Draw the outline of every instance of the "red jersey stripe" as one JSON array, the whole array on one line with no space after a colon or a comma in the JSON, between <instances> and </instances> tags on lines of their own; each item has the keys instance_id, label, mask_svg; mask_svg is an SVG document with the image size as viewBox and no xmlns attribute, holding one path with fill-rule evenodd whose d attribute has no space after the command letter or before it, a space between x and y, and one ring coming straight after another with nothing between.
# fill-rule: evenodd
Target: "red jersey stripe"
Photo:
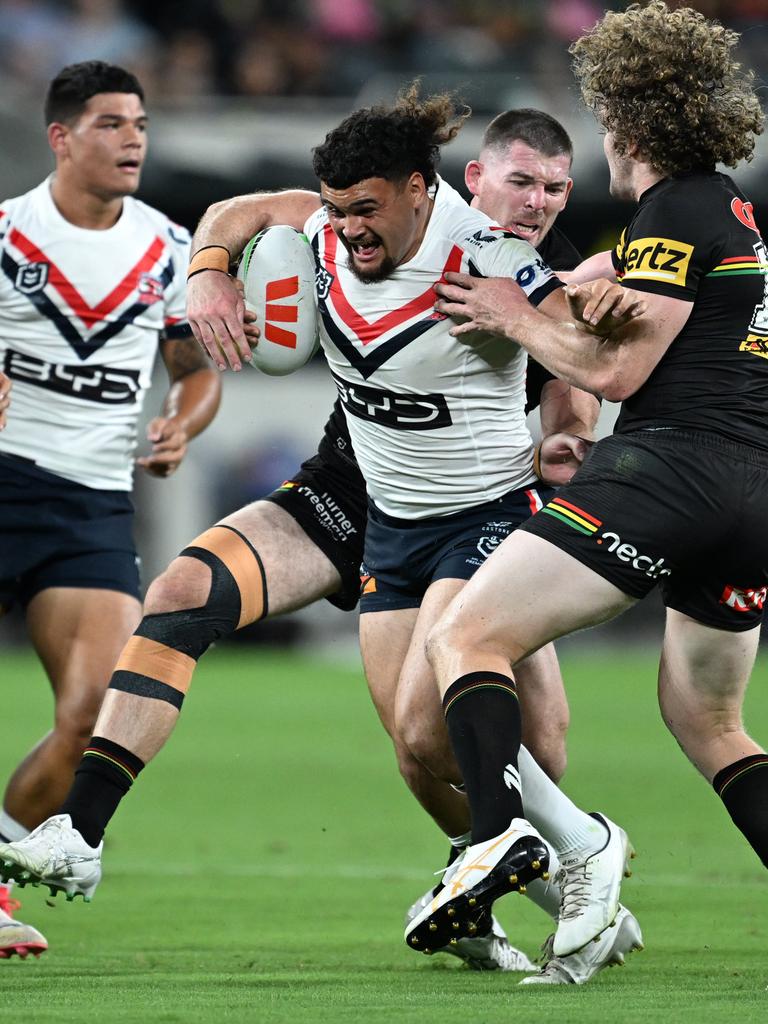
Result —
<instances>
[{"instance_id":1,"label":"red jersey stripe","mask_svg":"<svg viewBox=\"0 0 768 1024\"><path fill-rule=\"evenodd\" d=\"M10 241L29 259L49 265L49 280L73 311L82 321L88 329L115 310L137 286L141 274L148 272L155 264L165 249L165 242L161 237L157 236L142 257L110 293L95 306L91 307L77 289L66 277L63 272L30 240L15 228L11 230Z\"/></svg>"},{"instance_id":2,"label":"red jersey stripe","mask_svg":"<svg viewBox=\"0 0 768 1024\"><path fill-rule=\"evenodd\" d=\"M339 280L338 274L334 274L330 291L336 311L347 326L353 330L364 346L379 339L381 335L421 313L425 312L433 307L436 300L436 294L432 286L403 306L370 323L353 308L344 293ZM330 264L336 265L337 237L329 225L324 229L325 251L325 260ZM448 271L460 271L463 252L459 247L454 245L443 269L441 277Z\"/></svg>"}]
</instances>

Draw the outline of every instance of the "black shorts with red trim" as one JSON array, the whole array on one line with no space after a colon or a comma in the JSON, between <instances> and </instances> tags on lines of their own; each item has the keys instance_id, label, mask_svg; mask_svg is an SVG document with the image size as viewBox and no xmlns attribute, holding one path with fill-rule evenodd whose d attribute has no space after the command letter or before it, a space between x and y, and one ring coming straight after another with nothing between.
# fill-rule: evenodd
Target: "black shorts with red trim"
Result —
<instances>
[{"instance_id":1,"label":"black shorts with red trim","mask_svg":"<svg viewBox=\"0 0 768 1024\"><path fill-rule=\"evenodd\" d=\"M768 451L729 442L716 434L661 429L613 435L593 446L578 473L522 528L549 541L634 598L642 598L659 583L665 605L713 628L735 632L749 630L761 621L768 583L768 531L764 525L768 504Z\"/></svg>"},{"instance_id":2,"label":"black shorts with red trim","mask_svg":"<svg viewBox=\"0 0 768 1024\"><path fill-rule=\"evenodd\" d=\"M99 490L81 485L44 470L31 460L0 453L0 609L7 609L17 600L25 607L37 593L52 587L67 587L118 591L140 598L139 563L132 534L134 508L128 492Z\"/></svg>"},{"instance_id":3,"label":"black shorts with red trim","mask_svg":"<svg viewBox=\"0 0 768 1024\"><path fill-rule=\"evenodd\" d=\"M537 486L512 491L497 499L455 514L414 520L401 519L386 515L370 503L368 509L368 523L362 572L360 613L419 607L428 588L436 580L450 578L468 580L488 557L508 536L547 502L555 491L537 482Z\"/></svg>"},{"instance_id":4,"label":"black shorts with red trim","mask_svg":"<svg viewBox=\"0 0 768 1024\"><path fill-rule=\"evenodd\" d=\"M364 480L356 463L348 459L329 458L319 453L304 462L298 473L264 498L278 505L291 515L311 541L322 551L338 571L342 581L340 589L327 597L328 601L343 610L352 610L357 605L360 586L360 568L363 558L363 544L366 530L367 496Z\"/></svg>"}]
</instances>

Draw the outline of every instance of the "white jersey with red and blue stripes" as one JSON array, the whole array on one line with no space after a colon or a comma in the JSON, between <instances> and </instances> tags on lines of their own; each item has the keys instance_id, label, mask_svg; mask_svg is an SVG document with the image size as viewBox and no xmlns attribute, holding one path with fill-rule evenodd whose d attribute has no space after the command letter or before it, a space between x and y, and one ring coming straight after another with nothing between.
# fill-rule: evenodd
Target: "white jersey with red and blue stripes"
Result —
<instances>
[{"instance_id":1,"label":"white jersey with red and blue stripes","mask_svg":"<svg viewBox=\"0 0 768 1024\"><path fill-rule=\"evenodd\" d=\"M478 210L471 208L447 182L438 179L432 212L419 251L382 282L362 283L349 271L347 250L331 229L325 209L318 210L304 226L316 252L321 341L343 403L353 446L372 501L386 514L409 520L456 513L534 483L532 442L525 418L526 352L512 340L477 332L454 338L449 333L455 322L434 310L434 286L446 271L459 271L489 277L510 277L518 282L534 305L561 285L531 245L498 226Z\"/></svg>"},{"instance_id":2,"label":"white jersey with red and blue stripes","mask_svg":"<svg viewBox=\"0 0 768 1024\"><path fill-rule=\"evenodd\" d=\"M144 395L149 386L160 337L189 334L185 311L185 275L190 249L190 234L159 212L130 196L124 199L120 219L108 230L88 230L73 225L62 216L52 199L49 178L27 194L0 203L0 366L14 382L6 429L0 435L0 452L30 459L46 470L95 489L131 490L133 454Z\"/></svg>"}]
</instances>

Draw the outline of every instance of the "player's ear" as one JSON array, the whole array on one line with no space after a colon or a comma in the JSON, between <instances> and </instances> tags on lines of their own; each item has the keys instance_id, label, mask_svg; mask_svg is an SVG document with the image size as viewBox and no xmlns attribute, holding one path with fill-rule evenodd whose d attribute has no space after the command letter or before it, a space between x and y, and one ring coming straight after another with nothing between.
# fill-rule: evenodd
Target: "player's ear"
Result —
<instances>
[{"instance_id":1,"label":"player's ear","mask_svg":"<svg viewBox=\"0 0 768 1024\"><path fill-rule=\"evenodd\" d=\"M564 192L563 200L561 209L565 207L571 192L573 185L573 180L569 177L567 180Z\"/></svg>"},{"instance_id":2,"label":"player's ear","mask_svg":"<svg viewBox=\"0 0 768 1024\"><path fill-rule=\"evenodd\" d=\"M47 126L47 135L49 146L57 157L65 156L69 131L67 125L59 122L54 122Z\"/></svg>"},{"instance_id":3,"label":"player's ear","mask_svg":"<svg viewBox=\"0 0 768 1024\"><path fill-rule=\"evenodd\" d=\"M482 175L482 164L476 160L470 160L465 167L465 183L468 190L474 196L478 195L480 179Z\"/></svg>"},{"instance_id":4,"label":"player's ear","mask_svg":"<svg viewBox=\"0 0 768 1024\"><path fill-rule=\"evenodd\" d=\"M414 207L419 205L427 195L427 187L421 172L413 172L408 180L407 189L413 201Z\"/></svg>"}]
</instances>

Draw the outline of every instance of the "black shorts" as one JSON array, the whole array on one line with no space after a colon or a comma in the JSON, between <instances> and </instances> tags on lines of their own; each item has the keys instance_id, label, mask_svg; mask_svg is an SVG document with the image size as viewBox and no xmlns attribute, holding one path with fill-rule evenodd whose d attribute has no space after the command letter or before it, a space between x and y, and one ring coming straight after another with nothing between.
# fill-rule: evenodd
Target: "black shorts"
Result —
<instances>
[{"instance_id":1,"label":"black shorts","mask_svg":"<svg viewBox=\"0 0 768 1024\"><path fill-rule=\"evenodd\" d=\"M497 499L452 515L409 520L388 516L370 504L361 585L361 613L419 607L430 584L442 578L469 579L501 542L547 502L555 491L540 484L535 488L514 490Z\"/></svg>"},{"instance_id":2,"label":"black shorts","mask_svg":"<svg viewBox=\"0 0 768 1024\"><path fill-rule=\"evenodd\" d=\"M0 608L8 608L16 599L26 606L37 593L50 587L71 587L120 591L140 599L139 565L132 534L134 506L128 492L96 490L73 482L39 468L33 461L2 454L0 458Z\"/></svg>"},{"instance_id":3,"label":"black shorts","mask_svg":"<svg viewBox=\"0 0 768 1024\"><path fill-rule=\"evenodd\" d=\"M552 501L523 528L553 543L630 596L641 599L659 583L665 604L705 625L732 632L748 630L761 621L768 580L768 532L764 524L768 510L768 452L727 441L717 435L673 430L658 430L614 435L597 443L569 485L560 489Z\"/></svg>"},{"instance_id":4,"label":"black shorts","mask_svg":"<svg viewBox=\"0 0 768 1024\"><path fill-rule=\"evenodd\" d=\"M353 610L359 600L360 574L366 525L367 497L364 479L356 465L346 460L326 458L318 453L303 463L299 472L265 498L281 507L293 517L306 535L329 559L340 574L342 582L340 590L326 597L328 601L343 610Z\"/></svg>"}]
</instances>

